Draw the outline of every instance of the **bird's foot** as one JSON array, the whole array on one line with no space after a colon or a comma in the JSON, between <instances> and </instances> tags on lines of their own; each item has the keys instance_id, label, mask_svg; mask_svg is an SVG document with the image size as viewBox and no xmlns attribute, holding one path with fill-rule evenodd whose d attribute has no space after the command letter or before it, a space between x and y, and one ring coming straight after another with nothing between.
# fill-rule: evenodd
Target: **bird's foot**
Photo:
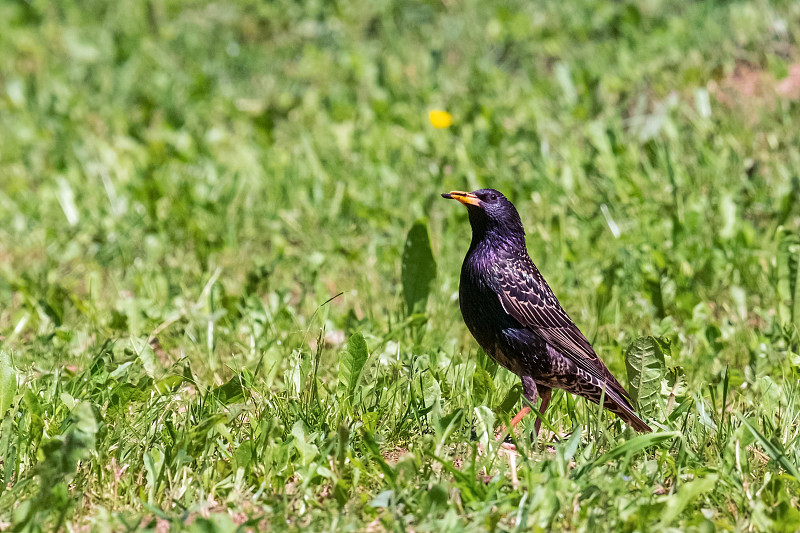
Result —
<instances>
[{"instance_id":1,"label":"bird's foot","mask_svg":"<svg viewBox=\"0 0 800 533\"><path fill-rule=\"evenodd\" d=\"M507 451L514 452L518 452L517 448L513 441L512 434L504 425L495 435L497 441L502 441L500 448ZM530 434L530 441L533 446L537 443L537 434L533 430Z\"/></svg>"},{"instance_id":2,"label":"bird's foot","mask_svg":"<svg viewBox=\"0 0 800 533\"><path fill-rule=\"evenodd\" d=\"M519 453L515 444L508 439L500 444L498 451L500 453L504 452L509 453ZM487 453L482 443L478 443L478 451L481 456Z\"/></svg>"},{"instance_id":3,"label":"bird's foot","mask_svg":"<svg viewBox=\"0 0 800 533\"><path fill-rule=\"evenodd\" d=\"M513 441L512 436L506 429L505 427L500 427L502 428L495 433L495 440L498 442L502 441L498 449L499 453L504 451L508 452L517 453L517 448ZM482 443L478 442L478 448L479 454L483 455L487 453L487 451Z\"/></svg>"},{"instance_id":4,"label":"bird's foot","mask_svg":"<svg viewBox=\"0 0 800 533\"><path fill-rule=\"evenodd\" d=\"M509 442L511 441L511 433L505 426L501 426L495 433L495 437L496 441L500 441Z\"/></svg>"}]
</instances>

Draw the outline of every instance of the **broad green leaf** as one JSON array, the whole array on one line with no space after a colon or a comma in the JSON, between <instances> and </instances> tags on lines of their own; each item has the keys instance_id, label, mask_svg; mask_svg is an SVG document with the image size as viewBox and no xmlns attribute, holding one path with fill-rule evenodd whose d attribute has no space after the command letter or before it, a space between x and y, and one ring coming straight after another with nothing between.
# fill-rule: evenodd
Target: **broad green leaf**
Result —
<instances>
[{"instance_id":1,"label":"broad green leaf","mask_svg":"<svg viewBox=\"0 0 800 533\"><path fill-rule=\"evenodd\" d=\"M562 95L564 99L569 105L573 105L577 102L578 94L573 81L568 62L560 61L554 65L553 71L560 86Z\"/></svg>"},{"instance_id":2,"label":"broad green leaf","mask_svg":"<svg viewBox=\"0 0 800 533\"><path fill-rule=\"evenodd\" d=\"M164 454L159 448L154 448L144 454L143 458L146 474L146 485L148 489L148 501L152 503L158 490L160 474L164 465Z\"/></svg>"},{"instance_id":3,"label":"broad green leaf","mask_svg":"<svg viewBox=\"0 0 800 533\"><path fill-rule=\"evenodd\" d=\"M404 297L408 314L424 313L431 286L436 276L437 266L432 252L427 221L422 219L414 223L408 233L402 257L402 281Z\"/></svg>"},{"instance_id":4,"label":"broad green leaf","mask_svg":"<svg viewBox=\"0 0 800 533\"><path fill-rule=\"evenodd\" d=\"M233 454L232 459L235 468L247 468L252 461L254 451L253 440L246 440L238 444Z\"/></svg>"},{"instance_id":5,"label":"broad green leaf","mask_svg":"<svg viewBox=\"0 0 800 533\"><path fill-rule=\"evenodd\" d=\"M422 376L422 393L424 402L426 407L429 407L434 404L439 402L441 399L441 388L437 379L429 372L425 372Z\"/></svg>"},{"instance_id":6,"label":"broad green leaf","mask_svg":"<svg viewBox=\"0 0 800 533\"><path fill-rule=\"evenodd\" d=\"M67 408L71 410L75 408L79 404L78 400L66 392L62 392L59 396L62 402Z\"/></svg>"},{"instance_id":7,"label":"broad green leaf","mask_svg":"<svg viewBox=\"0 0 800 533\"><path fill-rule=\"evenodd\" d=\"M343 479L339 479L335 481L334 490L334 498L336 499L337 503L342 510L345 507L350 497L351 489L351 485L349 481Z\"/></svg>"},{"instance_id":8,"label":"broad green leaf","mask_svg":"<svg viewBox=\"0 0 800 533\"><path fill-rule=\"evenodd\" d=\"M64 431L59 435L43 444L40 449L45 459L37 465L37 469L42 477L42 488L51 487L64 480L70 480L74 474L78 462L89 457L96 444L96 435L98 431L98 425L91 405L85 401L79 403L73 408L64 424Z\"/></svg>"},{"instance_id":9,"label":"broad green leaf","mask_svg":"<svg viewBox=\"0 0 800 533\"><path fill-rule=\"evenodd\" d=\"M308 465L315 458L319 455L319 451L316 445L315 445L306 441L306 433L304 424L302 420L298 420L292 427L291 434L294 438L293 444L300 453L303 464Z\"/></svg>"},{"instance_id":10,"label":"broad green leaf","mask_svg":"<svg viewBox=\"0 0 800 533\"><path fill-rule=\"evenodd\" d=\"M686 507L697 499L702 494L711 491L717 483L718 477L716 474L710 474L705 477L696 479L680 485L676 495L672 495L668 500L658 529L663 529L670 524Z\"/></svg>"},{"instance_id":11,"label":"broad green leaf","mask_svg":"<svg viewBox=\"0 0 800 533\"><path fill-rule=\"evenodd\" d=\"M73 409L68 418L69 428L66 433L67 438L66 445L66 450L72 464L77 464L78 461L88 457L90 452L95 449L95 438L99 428L94 412L90 404L86 401L82 401Z\"/></svg>"},{"instance_id":12,"label":"broad green leaf","mask_svg":"<svg viewBox=\"0 0 800 533\"><path fill-rule=\"evenodd\" d=\"M180 384L184 382L184 377L176 374L172 374L165 377L161 379L155 383L155 389L161 394L166 394L172 391L175 391Z\"/></svg>"},{"instance_id":13,"label":"broad green leaf","mask_svg":"<svg viewBox=\"0 0 800 533\"><path fill-rule=\"evenodd\" d=\"M154 377L156 367L154 350L148 342L147 337L129 337L129 346L132 352L135 353L141 362L146 372L151 378Z\"/></svg>"},{"instance_id":14,"label":"broad green leaf","mask_svg":"<svg viewBox=\"0 0 800 533\"><path fill-rule=\"evenodd\" d=\"M435 421L434 428L435 428L438 441L435 454L436 453L440 452L442 447L453 432L460 428L464 415L464 411L459 408Z\"/></svg>"},{"instance_id":15,"label":"broad green leaf","mask_svg":"<svg viewBox=\"0 0 800 533\"><path fill-rule=\"evenodd\" d=\"M2 418L11 405L16 391L16 373L11 361L10 353L4 350L0 350L0 418Z\"/></svg>"},{"instance_id":16,"label":"broad green leaf","mask_svg":"<svg viewBox=\"0 0 800 533\"><path fill-rule=\"evenodd\" d=\"M582 426L578 425L564 447L563 450L564 460L570 461L574 456L581 442L581 438L583 433Z\"/></svg>"},{"instance_id":17,"label":"broad green leaf","mask_svg":"<svg viewBox=\"0 0 800 533\"><path fill-rule=\"evenodd\" d=\"M390 490L382 492L375 497L369 505L374 508L386 508L390 506L390 503L394 495L394 491Z\"/></svg>"},{"instance_id":18,"label":"broad green leaf","mask_svg":"<svg viewBox=\"0 0 800 533\"><path fill-rule=\"evenodd\" d=\"M711 417L710 413L707 407L705 399L701 396L697 394L693 394L694 404L697 410L698 422L707 427L713 430L717 430L717 425Z\"/></svg>"},{"instance_id":19,"label":"broad green leaf","mask_svg":"<svg viewBox=\"0 0 800 533\"><path fill-rule=\"evenodd\" d=\"M783 387L777 383L768 375L767 375L757 377L757 389L761 395L761 401L762 405L778 406L785 402L783 394Z\"/></svg>"},{"instance_id":20,"label":"broad green leaf","mask_svg":"<svg viewBox=\"0 0 800 533\"><path fill-rule=\"evenodd\" d=\"M495 388L491 375L484 369L478 367L473 375L472 386L473 401L477 403L483 402L487 395L493 392Z\"/></svg>"},{"instance_id":21,"label":"broad green leaf","mask_svg":"<svg viewBox=\"0 0 800 533\"><path fill-rule=\"evenodd\" d=\"M476 417L476 431L479 441L485 450L489 451L489 443L494 441L494 427L495 415L488 406L479 406L474 408L474 410Z\"/></svg>"},{"instance_id":22,"label":"broad green leaf","mask_svg":"<svg viewBox=\"0 0 800 533\"><path fill-rule=\"evenodd\" d=\"M362 414L361 419L364 428L367 432L374 433L376 430L379 417L379 413L374 411L370 411Z\"/></svg>"},{"instance_id":23,"label":"broad green leaf","mask_svg":"<svg viewBox=\"0 0 800 533\"><path fill-rule=\"evenodd\" d=\"M3 467L0 471L0 495L2 495L15 473L19 463L17 439L12 440L11 436L13 424L13 417L8 417L0 418L0 454L3 458ZM0 498L1 503L3 498Z\"/></svg>"},{"instance_id":24,"label":"broad green leaf","mask_svg":"<svg viewBox=\"0 0 800 533\"><path fill-rule=\"evenodd\" d=\"M207 417L203 419L195 426L191 428L188 439L194 445L200 447L205 446L213 429L215 429L218 424L223 423L227 420L227 414L219 413Z\"/></svg>"},{"instance_id":25,"label":"broad green leaf","mask_svg":"<svg viewBox=\"0 0 800 533\"><path fill-rule=\"evenodd\" d=\"M510 413L518 403L522 395L522 387L520 383L516 383L515 385L511 387L505 397L500 404L499 408L499 412L506 413Z\"/></svg>"},{"instance_id":26,"label":"broad green leaf","mask_svg":"<svg viewBox=\"0 0 800 533\"><path fill-rule=\"evenodd\" d=\"M248 384L247 374L243 372L233 376L228 382L212 390L211 394L215 397L222 403L227 405L244 400L247 395L246 385Z\"/></svg>"},{"instance_id":27,"label":"broad green leaf","mask_svg":"<svg viewBox=\"0 0 800 533\"><path fill-rule=\"evenodd\" d=\"M679 398L683 398L688 390L687 380L684 371L682 367L673 367L668 369L666 379L661 381L661 394L666 400L665 414L669 415L673 410Z\"/></svg>"},{"instance_id":28,"label":"broad green leaf","mask_svg":"<svg viewBox=\"0 0 800 533\"><path fill-rule=\"evenodd\" d=\"M122 383L114 388L110 398L108 409L108 414L113 417L126 413L131 402L139 402L143 401L148 397L149 391L143 389L136 384L128 383Z\"/></svg>"},{"instance_id":29,"label":"broad green leaf","mask_svg":"<svg viewBox=\"0 0 800 533\"><path fill-rule=\"evenodd\" d=\"M625 360L630 387L629 391L634 401L645 414L653 414L663 410L661 391L661 384L666 375L666 365L662 345L657 339L651 336L637 338L628 348Z\"/></svg>"},{"instance_id":30,"label":"broad green leaf","mask_svg":"<svg viewBox=\"0 0 800 533\"><path fill-rule=\"evenodd\" d=\"M739 220L737 216L737 206L732 193L728 193L723 195L718 204L722 224L719 230L719 235L724 239L730 239L735 236L736 232L737 224Z\"/></svg>"},{"instance_id":31,"label":"broad green leaf","mask_svg":"<svg viewBox=\"0 0 800 533\"><path fill-rule=\"evenodd\" d=\"M785 231L781 234L779 242L777 263L778 279L778 291L782 304L780 308L781 319L785 322L790 321L800 330L800 281L800 267L800 238L796 232Z\"/></svg>"},{"instance_id":32,"label":"broad green leaf","mask_svg":"<svg viewBox=\"0 0 800 533\"><path fill-rule=\"evenodd\" d=\"M348 341L347 349L341 354L339 362L338 379L338 384L337 388L339 396L352 404L352 398L360 381L364 366L368 357L367 345L363 336L359 331L352 335Z\"/></svg>"},{"instance_id":33,"label":"broad green leaf","mask_svg":"<svg viewBox=\"0 0 800 533\"><path fill-rule=\"evenodd\" d=\"M422 396L424 403L424 411L431 421L437 421L441 416L441 388L437 379L433 376L431 372L424 372L421 377Z\"/></svg>"},{"instance_id":34,"label":"broad green leaf","mask_svg":"<svg viewBox=\"0 0 800 533\"><path fill-rule=\"evenodd\" d=\"M22 402L29 418L29 423L28 440L27 445L30 450L36 450L40 443L43 435L44 427L44 423L43 419L44 413L44 409L39 400L38 396L28 389L23 393Z\"/></svg>"}]
</instances>

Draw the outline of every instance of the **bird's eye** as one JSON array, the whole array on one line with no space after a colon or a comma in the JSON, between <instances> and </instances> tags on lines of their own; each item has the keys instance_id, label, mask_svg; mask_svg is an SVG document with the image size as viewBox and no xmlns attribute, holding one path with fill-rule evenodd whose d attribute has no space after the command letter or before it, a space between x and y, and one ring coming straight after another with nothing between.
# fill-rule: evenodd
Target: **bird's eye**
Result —
<instances>
[{"instance_id":1,"label":"bird's eye","mask_svg":"<svg viewBox=\"0 0 800 533\"><path fill-rule=\"evenodd\" d=\"M488 199L490 202L494 202L497 198L497 195L492 193L493 194L489 194Z\"/></svg>"}]
</instances>

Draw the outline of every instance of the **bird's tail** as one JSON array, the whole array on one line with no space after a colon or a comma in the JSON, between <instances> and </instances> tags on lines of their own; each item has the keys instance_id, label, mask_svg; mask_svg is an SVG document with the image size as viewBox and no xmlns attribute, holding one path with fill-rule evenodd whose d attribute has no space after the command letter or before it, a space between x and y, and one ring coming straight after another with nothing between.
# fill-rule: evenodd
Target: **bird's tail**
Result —
<instances>
[{"instance_id":1,"label":"bird's tail","mask_svg":"<svg viewBox=\"0 0 800 533\"><path fill-rule=\"evenodd\" d=\"M621 397L613 399L606 393L606 399L604 403L605 407L616 414L637 431L645 433L651 432L652 430L649 425L642 420L636 413L633 408L627 400Z\"/></svg>"},{"instance_id":2,"label":"bird's tail","mask_svg":"<svg viewBox=\"0 0 800 533\"><path fill-rule=\"evenodd\" d=\"M602 396L604 399L603 406L614 413L636 430L640 432L651 432L652 430L636 413L630 402L626 399L627 393L623 395L615 388L619 387L624 393L624 389L617 383L613 384L609 383L599 383L592 378L591 383L583 383L579 390L573 391L596 404L599 404Z\"/></svg>"}]
</instances>

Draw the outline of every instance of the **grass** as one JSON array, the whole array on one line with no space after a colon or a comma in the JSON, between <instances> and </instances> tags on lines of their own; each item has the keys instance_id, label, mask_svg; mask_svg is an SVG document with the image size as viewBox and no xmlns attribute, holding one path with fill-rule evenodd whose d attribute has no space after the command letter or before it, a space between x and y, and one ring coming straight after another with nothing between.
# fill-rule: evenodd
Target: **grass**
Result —
<instances>
[{"instance_id":1,"label":"grass","mask_svg":"<svg viewBox=\"0 0 800 533\"><path fill-rule=\"evenodd\" d=\"M0 396L0 529L81 531L386 530L796 531L800 525L800 411L798 329L800 322L800 103L791 92L800 36L800 9L791 2L536 2L212 3L153 0L146 2L5 2L0 5ZM534 447L520 434L518 458L498 454L490 433L520 407L518 380L483 356L463 325L457 305L458 273L470 236L463 208L438 198L442 191L482 187L500 188L517 204L527 230L529 250L564 304L614 373L627 385L626 354L635 345L649 356L641 408L659 431L637 436L584 400L556 393L544 421L562 436ZM438 131L427 122L429 109L450 111L454 125Z\"/></svg>"}]
</instances>

